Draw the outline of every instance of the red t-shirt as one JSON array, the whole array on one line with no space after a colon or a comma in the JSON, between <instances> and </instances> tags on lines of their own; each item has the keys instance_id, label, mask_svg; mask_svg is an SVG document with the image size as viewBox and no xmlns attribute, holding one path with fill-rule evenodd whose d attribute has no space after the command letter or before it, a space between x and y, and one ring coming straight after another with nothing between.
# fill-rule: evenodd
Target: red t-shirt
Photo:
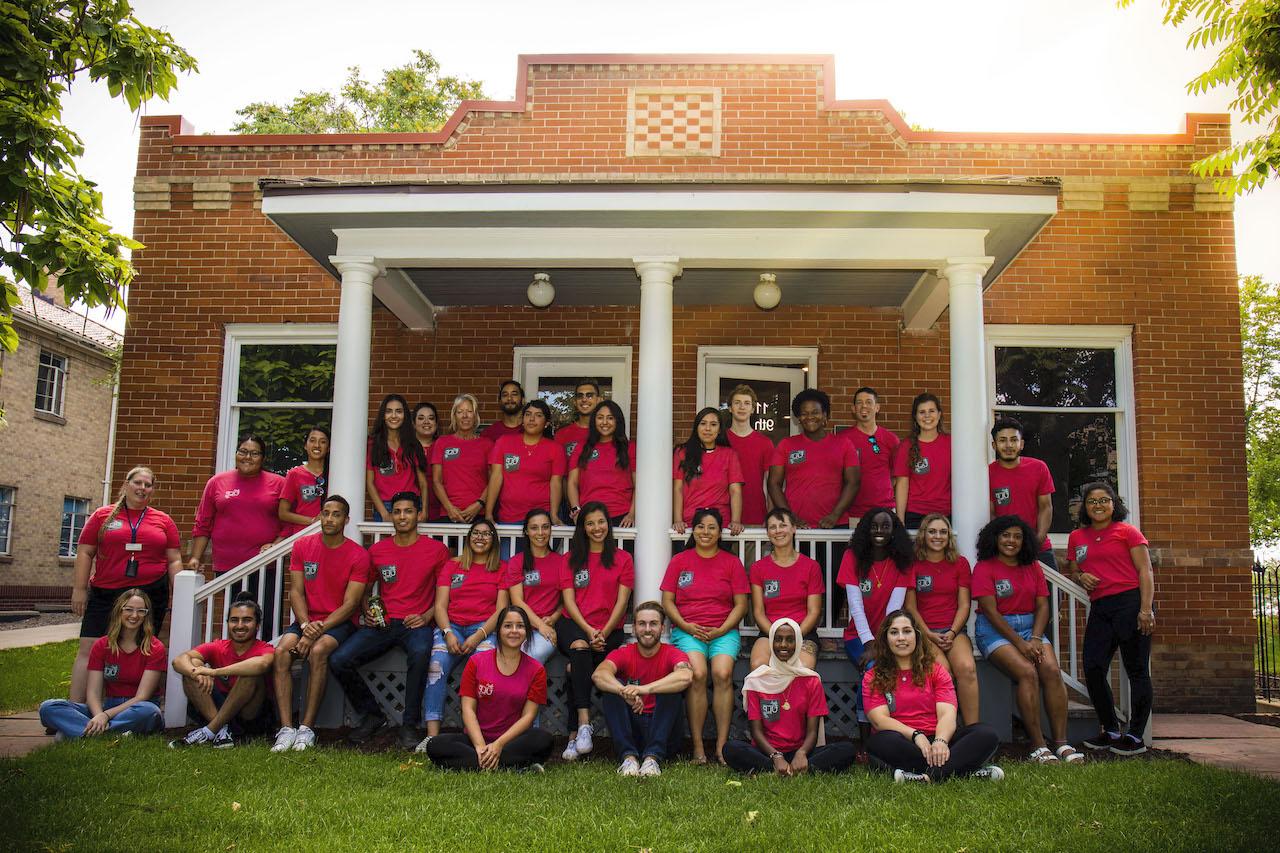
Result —
<instances>
[{"instance_id":1,"label":"red t-shirt","mask_svg":"<svg viewBox=\"0 0 1280 853\"><path fill-rule=\"evenodd\" d=\"M783 693L762 693L750 690L746 691L746 712L749 720L760 720L766 737L770 744L780 752L790 752L802 746L806 738L808 717L828 717L829 711L821 681L817 676L801 676L794 678Z\"/></svg>"},{"instance_id":2,"label":"red t-shirt","mask_svg":"<svg viewBox=\"0 0 1280 853\"><path fill-rule=\"evenodd\" d=\"M734 595L750 593L748 577L743 566L736 556L721 550L709 558L704 558L691 548L676 555L670 562L660 587L661 591L674 593L676 605L685 621L714 628L721 625L734 608Z\"/></svg>"},{"instance_id":3,"label":"red t-shirt","mask_svg":"<svg viewBox=\"0 0 1280 853\"><path fill-rule=\"evenodd\" d=\"M1039 562L1017 567L1007 565L997 558L991 558L977 563L973 570L971 591L974 597L992 596L996 598L997 611L1002 615L1017 614L1029 614L1034 612L1037 597L1049 595L1047 583Z\"/></svg>"},{"instance_id":4,"label":"red t-shirt","mask_svg":"<svg viewBox=\"0 0 1280 853\"><path fill-rule=\"evenodd\" d=\"M997 460L989 463L989 493L995 517L1011 515L1019 517L1035 530L1037 526L1040 496L1055 493L1055 487L1048 466L1041 460L1024 456L1019 458L1019 464L1012 469L1006 468ZM1052 547L1047 535L1038 550L1045 551Z\"/></svg>"},{"instance_id":5,"label":"red t-shirt","mask_svg":"<svg viewBox=\"0 0 1280 853\"><path fill-rule=\"evenodd\" d=\"M374 468L371 445L366 460L366 469L374 472L374 484L380 499L385 502L391 499L395 494L405 491L420 494L417 477L417 470L412 463L408 454L403 446L389 450L388 460L383 466Z\"/></svg>"},{"instance_id":6,"label":"red t-shirt","mask_svg":"<svg viewBox=\"0 0 1280 853\"><path fill-rule=\"evenodd\" d=\"M504 572L501 566L495 571L490 571L482 564L474 564L464 569L457 560L450 560L438 577L436 586L449 588L447 615L451 623L466 626L485 622L496 612L498 594L504 578Z\"/></svg>"},{"instance_id":7,"label":"red t-shirt","mask_svg":"<svg viewBox=\"0 0 1280 853\"><path fill-rule=\"evenodd\" d=\"M845 468L860 467L856 451L848 441L833 433L829 433L819 440L813 440L802 434L783 439L774 450L770 463L774 467L782 467L784 474L784 494L789 505L803 523L811 527L817 527L820 520L832 512L838 502L843 486Z\"/></svg>"},{"instance_id":8,"label":"red t-shirt","mask_svg":"<svg viewBox=\"0 0 1280 853\"><path fill-rule=\"evenodd\" d=\"M561 590L568 576L567 558L564 554L551 550L546 556L533 558L533 568L526 572L524 568L524 553L516 553L505 563L502 587L508 589L521 584L523 600L530 610L540 618L546 618L561 605Z\"/></svg>"},{"instance_id":9,"label":"red t-shirt","mask_svg":"<svg viewBox=\"0 0 1280 853\"><path fill-rule=\"evenodd\" d=\"M612 441L600 443L593 447L586 466L582 468L577 467L585 446L579 444L571 453L568 464L569 470L578 470L579 503L583 506L592 501L603 502L611 519L630 512L634 491L634 473L636 469L634 441L628 443L628 467L624 470L617 466L617 451Z\"/></svg>"},{"instance_id":10,"label":"red t-shirt","mask_svg":"<svg viewBox=\"0 0 1280 853\"><path fill-rule=\"evenodd\" d=\"M256 638L251 641L243 653L237 653L233 641L228 638L222 638L196 646L192 651L199 655L210 667L219 668L230 666L254 658L274 654L275 649L271 644ZM216 678L219 691L229 692L240 676L231 675Z\"/></svg>"},{"instance_id":11,"label":"red t-shirt","mask_svg":"<svg viewBox=\"0 0 1280 853\"><path fill-rule=\"evenodd\" d=\"M683 522L691 524L695 510L702 508L719 509L725 528L732 522L729 488L732 483L745 483L742 467L737 453L730 447L717 447L712 451L703 451L700 467L701 472L690 481L684 481L684 473L680 466L686 456L683 446L675 452L673 464L673 479L683 482Z\"/></svg>"},{"instance_id":12,"label":"red t-shirt","mask_svg":"<svg viewBox=\"0 0 1280 853\"><path fill-rule=\"evenodd\" d=\"M1139 584L1137 568L1132 559L1131 548L1148 544L1148 539L1135 527L1123 522L1113 522L1100 531L1090 527L1074 529L1069 536L1067 553L1081 571L1091 573L1099 578L1099 582L1090 593L1090 599L1094 600L1138 588Z\"/></svg>"},{"instance_id":13,"label":"red t-shirt","mask_svg":"<svg viewBox=\"0 0 1280 853\"><path fill-rule=\"evenodd\" d=\"M178 529L171 517L159 510L149 507L139 511L121 509L107 526L99 543L98 534L115 505L98 508L87 520L78 540L79 545L97 546L91 583L94 587L111 590L145 586L160 580L167 574L168 565L166 550L180 548ZM136 576L127 577L127 565L130 557L138 560ZM125 548L134 540L133 526L137 527L136 542L142 546L141 551L130 551Z\"/></svg>"},{"instance_id":14,"label":"red t-shirt","mask_svg":"<svg viewBox=\"0 0 1280 853\"><path fill-rule=\"evenodd\" d=\"M233 469L216 474L206 483L193 525L193 537L209 537L212 545L212 565L215 572L225 572L257 556L263 545L271 543L280 533L281 523L278 516L278 506L285 478L265 470L253 477L244 477Z\"/></svg>"},{"instance_id":15,"label":"red t-shirt","mask_svg":"<svg viewBox=\"0 0 1280 853\"><path fill-rule=\"evenodd\" d=\"M317 533L303 538L294 543L290 561L290 571L299 572L302 576L309 619L313 621L326 619L343 604L348 582L368 583L370 576L370 557L367 551L352 539L345 539L337 548L328 548L323 541L323 534ZM358 606L352 613L349 622L358 623Z\"/></svg>"},{"instance_id":16,"label":"red t-shirt","mask_svg":"<svg viewBox=\"0 0 1280 853\"><path fill-rule=\"evenodd\" d=\"M553 440L563 448L566 458L570 458L581 444L585 442L589 432L587 427L579 426L575 421L557 429Z\"/></svg>"},{"instance_id":17,"label":"red t-shirt","mask_svg":"<svg viewBox=\"0 0 1280 853\"><path fill-rule=\"evenodd\" d=\"M483 437L463 440L454 435L439 437L432 446L431 463L441 467L441 482L451 503L461 511L477 501L483 501L489 478L488 455L492 448L492 441Z\"/></svg>"},{"instance_id":18,"label":"red t-shirt","mask_svg":"<svg viewBox=\"0 0 1280 853\"><path fill-rule=\"evenodd\" d=\"M853 447L858 455L861 471L860 485L848 514L852 518L859 518L875 507L895 508L895 495L892 482L892 459L901 441L894 433L881 426L870 436L855 426L840 433Z\"/></svg>"},{"instance_id":19,"label":"red t-shirt","mask_svg":"<svg viewBox=\"0 0 1280 853\"><path fill-rule=\"evenodd\" d=\"M504 523L521 523L529 510L537 508L554 511L559 508L551 507L550 483L553 476L565 476L567 466L563 449L553 441L543 437L534 445L525 444L524 434L503 437L495 443L489 454L489 465L500 465L503 477L497 512L497 520Z\"/></svg>"},{"instance_id":20,"label":"red t-shirt","mask_svg":"<svg viewBox=\"0 0 1280 853\"><path fill-rule=\"evenodd\" d=\"M387 618L402 620L411 615L423 615L428 621L432 620L435 596L440 570L451 559L451 553L443 544L427 536L421 536L411 545L402 547L396 544L393 537L384 537L369 548L372 567L370 582L378 582L378 590L383 600Z\"/></svg>"},{"instance_id":21,"label":"red t-shirt","mask_svg":"<svg viewBox=\"0 0 1280 853\"><path fill-rule=\"evenodd\" d=\"M483 429L479 435L492 443L496 443L498 439L508 436L515 435L519 436L523 434L523 425L522 421L518 421L515 427L509 427L504 424L502 420L498 420Z\"/></svg>"},{"instance_id":22,"label":"red t-shirt","mask_svg":"<svg viewBox=\"0 0 1280 853\"><path fill-rule=\"evenodd\" d=\"M893 477L908 477L908 494L906 511L923 515L935 512L950 516L951 510L951 435L940 434L932 442L919 441L920 460L913 466L909 462L911 444L910 440L902 440L894 455L893 466Z\"/></svg>"},{"instance_id":23,"label":"red t-shirt","mask_svg":"<svg viewBox=\"0 0 1280 853\"><path fill-rule=\"evenodd\" d=\"M546 671L537 660L522 652L518 666L512 675L504 675L498 667L495 649L473 654L466 662L459 686L459 695L477 700L476 715L485 742L491 742L499 737L521 718L527 700L543 706L547 703Z\"/></svg>"},{"instance_id":24,"label":"red t-shirt","mask_svg":"<svg viewBox=\"0 0 1280 853\"><path fill-rule=\"evenodd\" d=\"M614 553L612 567L606 568L602 561L602 554L589 553L586 567L573 571L566 560L565 570L561 578L561 589L574 589L575 604L586 622L597 630L603 629L617 601L619 586L634 590L635 580L634 564L631 555L619 548Z\"/></svg>"},{"instance_id":25,"label":"red t-shirt","mask_svg":"<svg viewBox=\"0 0 1280 853\"><path fill-rule=\"evenodd\" d=\"M422 496L427 519L434 519L446 516L432 486L432 478L430 466L435 444L438 439L434 439L430 445L422 445L424 459L427 463L424 473L427 483L427 494Z\"/></svg>"},{"instance_id":26,"label":"red t-shirt","mask_svg":"<svg viewBox=\"0 0 1280 853\"><path fill-rule=\"evenodd\" d=\"M795 563L787 567L779 567L772 556L767 556L753 563L749 571L750 585L761 587L765 614L771 623L785 617L793 619L799 624L803 624L808 611L808 596L825 594L825 585L821 567L814 559L798 553Z\"/></svg>"},{"instance_id":27,"label":"red t-shirt","mask_svg":"<svg viewBox=\"0 0 1280 853\"><path fill-rule=\"evenodd\" d=\"M930 562L926 560L917 560L913 568L914 585L917 608L921 618L929 629L940 632L951 627L958 609L958 592L960 588L970 589L972 572L968 560L962 555L957 555L956 561Z\"/></svg>"},{"instance_id":28,"label":"red t-shirt","mask_svg":"<svg viewBox=\"0 0 1280 853\"><path fill-rule=\"evenodd\" d=\"M625 685L643 685L650 684L671 674L679 663L689 664L689 660L686 654L668 643L659 643L654 655L646 657L642 654L638 645L633 642L622 646L608 653L605 659L615 666L617 680ZM653 714L657 698L650 694L642 697L644 714Z\"/></svg>"},{"instance_id":29,"label":"red t-shirt","mask_svg":"<svg viewBox=\"0 0 1280 853\"><path fill-rule=\"evenodd\" d=\"M292 512L314 519L319 516L322 506L325 489L322 475L318 476L312 473L303 465L293 467L286 473L280 498L289 502ZM291 535L304 527L304 525L282 522L283 536Z\"/></svg>"},{"instance_id":30,"label":"red t-shirt","mask_svg":"<svg viewBox=\"0 0 1280 853\"><path fill-rule=\"evenodd\" d=\"M869 667L863 678L864 707L868 712L876 708L888 706L892 719L932 736L937 730L937 704L941 702L955 706L957 702L955 688L950 675L943 666L935 661L932 672L927 676L922 686L915 685L909 670L900 670L895 686L888 696L872 689L875 670Z\"/></svg>"},{"instance_id":31,"label":"red t-shirt","mask_svg":"<svg viewBox=\"0 0 1280 853\"><path fill-rule=\"evenodd\" d=\"M107 636L98 637L91 648L87 670L103 672L105 698L131 698L137 694L140 682L145 671L157 671L163 673L152 698L164 694L165 682L163 674L167 669L167 655L165 647L158 638L152 638L150 655L144 655L140 646L131 652L111 652Z\"/></svg>"},{"instance_id":32,"label":"red t-shirt","mask_svg":"<svg viewBox=\"0 0 1280 853\"><path fill-rule=\"evenodd\" d=\"M727 434L730 445L738 454L744 477L742 496L742 524L756 526L764 524L766 512L765 480L774 450L773 442L765 433L755 430L745 436L739 436L730 429Z\"/></svg>"},{"instance_id":33,"label":"red t-shirt","mask_svg":"<svg viewBox=\"0 0 1280 853\"><path fill-rule=\"evenodd\" d=\"M913 578L911 571L899 571L894 561L890 558L873 563L865 579L859 580L852 552L846 550L839 567L836 583L841 586L855 585L859 587L863 600L863 608L869 629L876 634L887 613L887 607L895 589L905 589L911 585ZM852 616L844 631L845 641L859 636Z\"/></svg>"}]
</instances>

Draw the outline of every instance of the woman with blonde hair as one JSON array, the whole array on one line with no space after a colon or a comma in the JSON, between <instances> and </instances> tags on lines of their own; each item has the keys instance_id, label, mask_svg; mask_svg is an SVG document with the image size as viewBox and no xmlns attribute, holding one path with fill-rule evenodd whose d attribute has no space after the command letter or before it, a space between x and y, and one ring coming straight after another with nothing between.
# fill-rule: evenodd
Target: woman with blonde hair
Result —
<instances>
[{"instance_id":1,"label":"woman with blonde hair","mask_svg":"<svg viewBox=\"0 0 1280 853\"><path fill-rule=\"evenodd\" d=\"M477 433L479 402L473 394L465 393L455 397L450 410L449 421L450 434L438 437L432 445L431 456L431 483L445 520L457 523L468 523L483 514L489 481L488 457L493 442Z\"/></svg>"}]
</instances>

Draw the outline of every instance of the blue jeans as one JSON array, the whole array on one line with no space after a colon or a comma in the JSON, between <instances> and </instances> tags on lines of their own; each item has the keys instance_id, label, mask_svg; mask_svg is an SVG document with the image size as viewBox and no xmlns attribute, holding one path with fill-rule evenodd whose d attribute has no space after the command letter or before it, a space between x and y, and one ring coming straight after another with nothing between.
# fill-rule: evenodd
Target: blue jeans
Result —
<instances>
[{"instance_id":1,"label":"blue jeans","mask_svg":"<svg viewBox=\"0 0 1280 853\"><path fill-rule=\"evenodd\" d=\"M603 694L602 699L602 708L614 746L616 755L620 760L629 755L639 758L651 757L659 761L664 760L669 752L674 752L672 739L679 736L677 726L682 718L684 693L654 694L655 706L652 714L636 714L618 694Z\"/></svg>"},{"instance_id":2,"label":"blue jeans","mask_svg":"<svg viewBox=\"0 0 1280 853\"><path fill-rule=\"evenodd\" d=\"M858 722L867 722L864 708L862 690L862 678L865 672L861 659L866 646L859 637L855 636L844 642L846 654L853 665L856 674L855 689L855 700L854 707Z\"/></svg>"},{"instance_id":3,"label":"blue jeans","mask_svg":"<svg viewBox=\"0 0 1280 853\"><path fill-rule=\"evenodd\" d=\"M93 715L87 704L58 699L51 699L43 702L39 709L40 720L47 727L55 729L67 738L78 738L84 736L84 732ZM108 731L117 733L130 732L140 734L148 734L163 729L163 718L160 708L152 701L139 701L110 719ZM126 702L131 697L111 697L104 700L102 706L105 711Z\"/></svg>"},{"instance_id":4,"label":"blue jeans","mask_svg":"<svg viewBox=\"0 0 1280 853\"><path fill-rule=\"evenodd\" d=\"M441 629L437 628L434 632L434 637L423 700L423 717L426 722L442 720L447 689L448 676L457 664L466 659L469 655L455 655L449 652L444 633ZM451 623L451 627L459 643L464 642L469 636L482 628L484 622L467 625ZM485 651L496 647L496 634L490 633L474 651Z\"/></svg>"},{"instance_id":5,"label":"blue jeans","mask_svg":"<svg viewBox=\"0 0 1280 853\"><path fill-rule=\"evenodd\" d=\"M342 687L351 706L364 717L373 714L383 716L382 711L367 683L359 671L360 667L375 660L394 646L400 646L405 651L407 668L402 725L415 727L419 724L425 686L426 674L432 650L434 631L431 627L407 628L401 619L389 619L386 628L361 627L342 644L329 658L329 668Z\"/></svg>"}]
</instances>

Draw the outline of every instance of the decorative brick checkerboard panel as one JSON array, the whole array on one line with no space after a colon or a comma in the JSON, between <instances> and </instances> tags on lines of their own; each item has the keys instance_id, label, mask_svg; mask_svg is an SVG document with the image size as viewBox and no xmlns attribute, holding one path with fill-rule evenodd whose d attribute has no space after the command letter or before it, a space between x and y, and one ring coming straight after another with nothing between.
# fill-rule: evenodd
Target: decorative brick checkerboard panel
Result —
<instances>
[{"instance_id":1,"label":"decorative brick checkerboard panel","mask_svg":"<svg viewBox=\"0 0 1280 853\"><path fill-rule=\"evenodd\" d=\"M719 88L633 88L629 90L627 148L627 156L642 157L671 156L719 156L721 140L721 97Z\"/></svg>"}]
</instances>

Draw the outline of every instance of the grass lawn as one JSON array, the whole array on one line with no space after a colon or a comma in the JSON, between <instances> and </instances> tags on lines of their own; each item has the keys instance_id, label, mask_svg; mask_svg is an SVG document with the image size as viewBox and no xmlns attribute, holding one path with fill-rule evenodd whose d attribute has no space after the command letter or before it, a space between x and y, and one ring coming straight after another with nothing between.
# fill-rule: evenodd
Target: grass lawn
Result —
<instances>
[{"instance_id":1,"label":"grass lawn","mask_svg":"<svg viewBox=\"0 0 1280 853\"><path fill-rule=\"evenodd\" d=\"M670 764L660 779L640 781L616 777L612 764L601 759L574 766L553 765L546 774L444 774L404 754L364 754L333 748L276 756L257 744L226 751L168 751L159 737L58 744L21 759L0 761L0 793L7 816L2 838L4 849L78 851L149 850L490 850L911 850L1177 850L1254 851L1271 847L1280 831L1280 784L1169 759L1097 762L1080 767L1037 767L1007 762L1004 782L958 781L939 786L895 786L885 777L860 770L846 776L789 780L772 777L740 780L724 770Z\"/></svg>"},{"instance_id":2,"label":"grass lawn","mask_svg":"<svg viewBox=\"0 0 1280 853\"><path fill-rule=\"evenodd\" d=\"M68 694L71 671L79 640L72 640L23 648L0 650L0 715L35 709L43 699L64 697Z\"/></svg>"}]
</instances>

